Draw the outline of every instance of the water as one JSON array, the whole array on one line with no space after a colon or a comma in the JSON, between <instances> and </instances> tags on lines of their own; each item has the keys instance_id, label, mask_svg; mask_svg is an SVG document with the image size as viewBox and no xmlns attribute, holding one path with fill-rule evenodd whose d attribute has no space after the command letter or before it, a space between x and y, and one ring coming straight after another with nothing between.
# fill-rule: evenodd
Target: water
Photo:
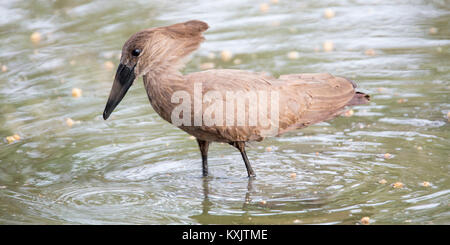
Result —
<instances>
[{"instance_id":1,"label":"water","mask_svg":"<svg viewBox=\"0 0 450 245\"><path fill-rule=\"evenodd\" d=\"M260 10L261 1L171 1L166 3L142 1L9 1L0 2L0 66L4 66L0 78L0 223L5 224L359 224L362 217L370 217L371 224L450 224L449 138L450 44L450 9L447 1L341 1L334 3L325 0L302 2L281 0L276 4L269 2L267 13ZM202 178L200 156L197 145L187 134L159 118L149 104L140 78L134 85L107 122L101 118L116 68L108 68L108 60L116 67L121 47L129 36L140 29L176 23L197 18L209 23L210 28L205 34L206 40L182 72L187 73L199 70L201 64L212 61L216 67L266 71L276 76L289 73L327 72L356 80L361 91L372 94L371 104L353 108L354 114L253 144L247 152L258 177L249 181L239 152L227 145L213 144L210 148L210 177ZM233 61L225 62L219 58L222 50L233 52ZM326 53L322 47L325 41L333 41L334 50ZM80 98L71 97L72 88L80 88L84 92ZM34 43L29 39L33 32L41 33L41 41ZM335 11L335 17L328 19L323 16L327 7ZM292 60L287 57L289 51L298 51L300 58ZM9 144L6 137L17 134L22 138ZM404 188L392 188L394 182L403 182ZM71 127L66 124L67 117L75 121ZM217 56L210 60L210 52Z\"/></svg>"}]
</instances>

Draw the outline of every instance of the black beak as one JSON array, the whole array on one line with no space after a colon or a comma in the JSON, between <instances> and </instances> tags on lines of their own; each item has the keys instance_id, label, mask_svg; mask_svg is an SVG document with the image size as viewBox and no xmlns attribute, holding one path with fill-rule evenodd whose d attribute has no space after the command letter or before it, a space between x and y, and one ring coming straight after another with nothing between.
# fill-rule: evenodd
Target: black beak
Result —
<instances>
[{"instance_id":1,"label":"black beak","mask_svg":"<svg viewBox=\"0 0 450 245\"><path fill-rule=\"evenodd\" d=\"M110 115L115 108L120 102L123 98L133 83L135 76L134 71L135 65L131 69L123 64L119 64L111 91L104 112L103 117L105 121Z\"/></svg>"}]
</instances>

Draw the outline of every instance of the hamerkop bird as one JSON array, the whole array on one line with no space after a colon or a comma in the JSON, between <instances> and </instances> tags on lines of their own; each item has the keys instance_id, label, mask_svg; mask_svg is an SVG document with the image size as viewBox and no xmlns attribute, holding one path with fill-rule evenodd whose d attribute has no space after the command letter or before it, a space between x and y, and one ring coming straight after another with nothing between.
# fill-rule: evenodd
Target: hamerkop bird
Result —
<instances>
[{"instance_id":1,"label":"hamerkop bird","mask_svg":"<svg viewBox=\"0 0 450 245\"><path fill-rule=\"evenodd\" d=\"M229 69L214 69L183 75L179 71L184 65L189 54L196 50L204 39L202 33L210 27L204 22L194 20L169 26L146 29L133 34L124 44L120 61L112 88L103 115L105 121L122 99L136 78L142 75L145 88L150 102L155 111L164 119L197 138L201 153L203 176L208 175L207 157L209 145L212 141L228 143L239 150L243 158L249 178L255 176L246 154L245 143L251 141L259 141L268 136L277 136L283 133L336 117L345 111L345 107L369 102L369 95L355 91L356 84L347 79L326 74L295 74L283 75L277 78L261 73ZM258 107L257 113L251 112L252 105L259 105L268 97L272 99L270 105ZM232 92L241 93L233 98L236 100L228 105ZM265 114L267 121L254 123L254 118L261 119ZM246 95L242 103L238 103L242 93ZM201 89L196 95L196 87ZM206 122L207 117L212 120Z\"/></svg>"}]
</instances>

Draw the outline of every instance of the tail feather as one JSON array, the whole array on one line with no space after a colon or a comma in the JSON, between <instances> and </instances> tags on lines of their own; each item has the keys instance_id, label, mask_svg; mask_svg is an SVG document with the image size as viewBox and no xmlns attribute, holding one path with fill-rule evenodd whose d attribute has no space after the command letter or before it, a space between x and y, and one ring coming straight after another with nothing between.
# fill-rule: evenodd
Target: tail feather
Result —
<instances>
[{"instance_id":1,"label":"tail feather","mask_svg":"<svg viewBox=\"0 0 450 245\"><path fill-rule=\"evenodd\" d=\"M366 94L360 92L356 92L352 99L345 105L348 106L353 106L358 105L365 104L369 102L370 102L370 96Z\"/></svg>"}]
</instances>

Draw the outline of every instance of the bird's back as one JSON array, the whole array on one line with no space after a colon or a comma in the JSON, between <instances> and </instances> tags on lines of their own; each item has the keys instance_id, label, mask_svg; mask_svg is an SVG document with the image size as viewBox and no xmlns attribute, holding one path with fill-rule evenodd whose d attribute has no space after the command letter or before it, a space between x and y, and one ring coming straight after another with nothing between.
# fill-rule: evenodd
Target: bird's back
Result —
<instances>
[{"instance_id":1,"label":"bird's back","mask_svg":"<svg viewBox=\"0 0 450 245\"><path fill-rule=\"evenodd\" d=\"M351 81L344 78L336 77L329 74L296 74L282 75L278 79L266 74L247 71L226 69L215 69L185 75L186 87L196 83L201 85L203 96L212 91L218 91L224 109L227 102L227 92L231 93L242 92L246 95L250 93L256 94L260 102L260 93L266 93L267 107L262 108L269 111L273 109L278 110L274 115L269 112L265 114L270 122L269 127L260 125L249 125L250 106L252 101L255 97L247 96L244 103L246 120L244 125L236 125L236 118L231 125L225 123L221 125L181 126L180 128L202 140L229 142L236 141L261 141L269 132L275 132L272 136L279 135L288 131L305 127L309 125L334 118L343 112L343 108L347 105L361 104L368 101L368 97L355 91L356 85ZM203 112L214 103L213 99L208 101L203 100ZM232 111L223 110L225 117L232 112L239 117L238 106ZM277 99L276 104L270 104L270 99ZM352 99L358 96L358 100ZM272 130L276 127L276 131Z\"/></svg>"}]
</instances>

